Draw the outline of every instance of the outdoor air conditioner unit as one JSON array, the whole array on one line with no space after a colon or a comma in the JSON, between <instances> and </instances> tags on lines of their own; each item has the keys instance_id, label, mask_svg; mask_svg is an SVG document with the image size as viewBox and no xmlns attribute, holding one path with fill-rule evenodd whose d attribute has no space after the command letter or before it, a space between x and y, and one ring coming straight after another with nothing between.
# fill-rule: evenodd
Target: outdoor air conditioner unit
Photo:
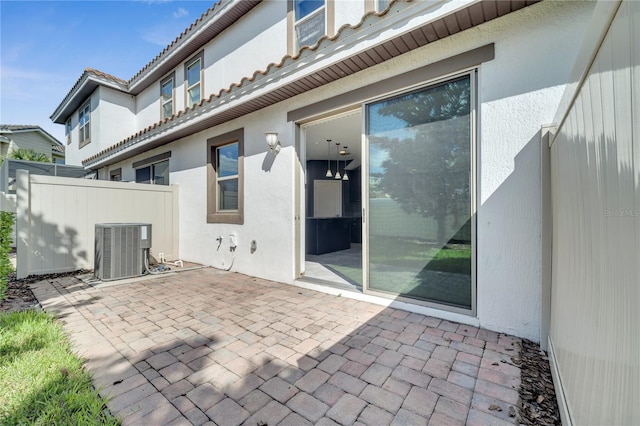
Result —
<instances>
[{"instance_id":1,"label":"outdoor air conditioner unit","mask_svg":"<svg viewBox=\"0 0 640 426\"><path fill-rule=\"evenodd\" d=\"M151 248L151 224L135 223L95 224L95 251L94 274L96 278L105 281L141 276L145 270L144 257L146 252L142 250Z\"/></svg>"}]
</instances>

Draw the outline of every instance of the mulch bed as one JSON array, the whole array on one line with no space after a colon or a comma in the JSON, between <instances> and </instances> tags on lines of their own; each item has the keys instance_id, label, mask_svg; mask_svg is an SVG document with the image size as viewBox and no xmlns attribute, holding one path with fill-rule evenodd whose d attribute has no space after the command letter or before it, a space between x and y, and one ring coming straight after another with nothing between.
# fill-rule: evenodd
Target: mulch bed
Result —
<instances>
[{"instance_id":1,"label":"mulch bed","mask_svg":"<svg viewBox=\"0 0 640 426\"><path fill-rule=\"evenodd\" d=\"M553 425L561 426L561 422L552 379L548 357L539 347L536 343L523 339L519 357L513 357L514 364L519 365L521 369L521 386L519 390L520 397L518 419L520 425ZM7 312L38 307L38 302L29 288L29 283L66 276L73 276L87 271L76 271L68 273L32 276L19 280L15 279L15 273L10 275L5 300L0 302L0 312Z\"/></svg>"}]
</instances>

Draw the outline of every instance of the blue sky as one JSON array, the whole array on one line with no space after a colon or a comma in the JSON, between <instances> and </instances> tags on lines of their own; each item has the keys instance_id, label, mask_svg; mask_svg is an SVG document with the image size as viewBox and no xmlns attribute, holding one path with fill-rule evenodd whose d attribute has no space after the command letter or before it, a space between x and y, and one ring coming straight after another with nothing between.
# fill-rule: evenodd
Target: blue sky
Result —
<instances>
[{"instance_id":1,"label":"blue sky","mask_svg":"<svg viewBox=\"0 0 640 426\"><path fill-rule=\"evenodd\" d=\"M64 126L52 123L49 117L88 66L125 80L129 79L192 23L213 4L214 0L186 1L157 0L123 1L12 1L0 0L0 124L32 124L39 125L59 140L64 142Z\"/></svg>"}]
</instances>

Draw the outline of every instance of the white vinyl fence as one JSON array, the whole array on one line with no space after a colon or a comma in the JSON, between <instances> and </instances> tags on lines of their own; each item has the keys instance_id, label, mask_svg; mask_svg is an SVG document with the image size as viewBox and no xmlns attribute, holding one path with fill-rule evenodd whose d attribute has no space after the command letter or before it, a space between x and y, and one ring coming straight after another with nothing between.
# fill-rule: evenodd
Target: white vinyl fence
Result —
<instances>
[{"instance_id":1,"label":"white vinyl fence","mask_svg":"<svg viewBox=\"0 0 640 426\"><path fill-rule=\"evenodd\" d=\"M29 275L73 271L81 268L94 269L94 257L95 223L150 223L152 227L152 254L163 253L168 260L178 259L178 187L57 177L30 175L27 171L19 170L16 177L15 207L17 236L17 276L21 278ZM12 211L12 197L4 195L2 202L3 210Z\"/></svg>"},{"instance_id":2,"label":"white vinyl fence","mask_svg":"<svg viewBox=\"0 0 640 426\"><path fill-rule=\"evenodd\" d=\"M640 2L624 1L620 6L586 76L564 118L551 147L553 230L550 349L556 384L565 424L588 425L640 425Z\"/></svg>"}]
</instances>

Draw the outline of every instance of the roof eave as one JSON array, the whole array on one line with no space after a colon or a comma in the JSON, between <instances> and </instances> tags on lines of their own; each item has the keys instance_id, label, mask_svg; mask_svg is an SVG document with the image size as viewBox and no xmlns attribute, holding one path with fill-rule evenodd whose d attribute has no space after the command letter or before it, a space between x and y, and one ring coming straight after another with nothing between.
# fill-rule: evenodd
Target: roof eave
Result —
<instances>
[{"instance_id":1,"label":"roof eave","mask_svg":"<svg viewBox=\"0 0 640 426\"><path fill-rule=\"evenodd\" d=\"M85 71L74 88L59 105L49 118L56 124L64 124L67 120L86 100L95 90L97 87L102 86L127 93L127 89L124 85L98 75Z\"/></svg>"},{"instance_id":2,"label":"roof eave","mask_svg":"<svg viewBox=\"0 0 640 426\"><path fill-rule=\"evenodd\" d=\"M187 29L158 55L129 80L129 89L131 94L136 95L157 81L194 54L214 38L247 13L263 0L224 0L218 3Z\"/></svg>"}]
</instances>

